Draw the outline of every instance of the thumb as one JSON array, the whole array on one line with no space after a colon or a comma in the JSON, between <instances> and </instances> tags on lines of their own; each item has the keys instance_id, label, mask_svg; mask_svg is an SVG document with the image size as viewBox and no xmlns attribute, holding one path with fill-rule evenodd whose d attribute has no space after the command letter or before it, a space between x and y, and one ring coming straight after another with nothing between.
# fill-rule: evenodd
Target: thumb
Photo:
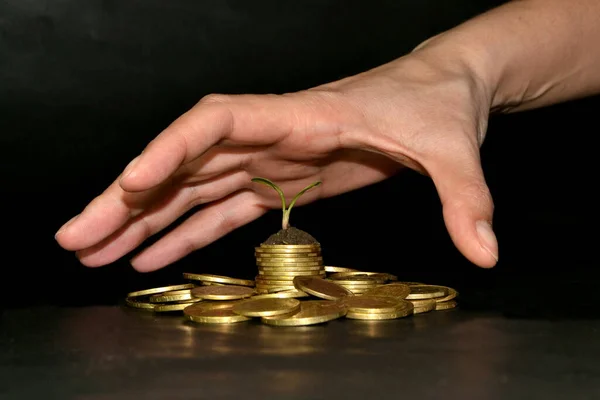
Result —
<instances>
[{"instance_id":1,"label":"thumb","mask_svg":"<svg viewBox=\"0 0 600 400\"><path fill-rule=\"evenodd\" d=\"M442 203L444 220L448 231L456 247L469 260L480 267L489 268L493 267L498 261L498 245L496 237L492 229L493 201L488 187L485 181L479 157L479 152L476 150L455 153L449 162L435 170L430 170L430 174L434 182Z\"/></svg>"}]
</instances>

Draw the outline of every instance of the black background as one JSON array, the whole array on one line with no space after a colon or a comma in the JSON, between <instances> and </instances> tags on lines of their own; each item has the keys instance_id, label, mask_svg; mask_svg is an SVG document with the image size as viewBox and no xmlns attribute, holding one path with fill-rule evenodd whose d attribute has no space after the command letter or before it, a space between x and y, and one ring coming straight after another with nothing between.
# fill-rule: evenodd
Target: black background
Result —
<instances>
[{"instance_id":1,"label":"black background","mask_svg":"<svg viewBox=\"0 0 600 400\"><path fill-rule=\"evenodd\" d=\"M53 239L55 231L108 185L159 131L208 93L281 93L303 89L363 71L405 54L427 38L502 2L498 1L330 0L293 1L105 0L0 0L0 203L3 214L1 299L4 306L15 307L39 303L73 305L118 303L128 291L180 282L182 272L208 272L252 278L255 274L252 248L278 229L280 214L277 210L161 271L142 275L128 265L130 255L108 266L91 270L80 265L73 254L60 248ZM482 270L469 263L453 246L443 224L439 201L430 180L413 172L404 173L382 183L294 210L292 223L312 234L322 243L326 264L397 273L401 279L453 285L461 292L464 309L498 309L515 316L545 316L551 307L555 316L586 316L594 312L597 301L597 203L592 191L596 183L595 149L591 144L598 131L597 117L600 99L590 98L523 113L493 116L482 152L484 171L496 203L495 226L500 245L500 262L494 270Z\"/></svg>"}]
</instances>

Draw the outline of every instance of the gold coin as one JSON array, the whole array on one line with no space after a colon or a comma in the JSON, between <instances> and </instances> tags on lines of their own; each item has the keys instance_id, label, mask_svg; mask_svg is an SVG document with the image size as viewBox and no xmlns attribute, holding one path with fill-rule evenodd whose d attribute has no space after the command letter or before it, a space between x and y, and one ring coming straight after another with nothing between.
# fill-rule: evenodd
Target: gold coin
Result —
<instances>
[{"instance_id":1,"label":"gold coin","mask_svg":"<svg viewBox=\"0 0 600 400\"><path fill-rule=\"evenodd\" d=\"M428 312L434 310L436 306L436 301L434 300L428 299L424 299L422 300L410 300L414 307L413 313L415 314Z\"/></svg>"},{"instance_id":2,"label":"gold coin","mask_svg":"<svg viewBox=\"0 0 600 400\"><path fill-rule=\"evenodd\" d=\"M293 279L293 283L296 288L313 296L328 300L336 300L353 294L352 292L346 288L335 283L318 277L304 277L300 276Z\"/></svg>"},{"instance_id":3,"label":"gold coin","mask_svg":"<svg viewBox=\"0 0 600 400\"><path fill-rule=\"evenodd\" d=\"M349 310L345 317L349 319L370 320L388 320L395 319L410 316L413 312L412 304L410 308L402 308L398 310L392 312L380 313L367 313L351 312Z\"/></svg>"},{"instance_id":4,"label":"gold coin","mask_svg":"<svg viewBox=\"0 0 600 400\"><path fill-rule=\"evenodd\" d=\"M201 286L193 289L191 294L195 297L210 300L232 300L246 298L251 296L255 293L253 288L241 286Z\"/></svg>"},{"instance_id":5,"label":"gold coin","mask_svg":"<svg viewBox=\"0 0 600 400\"><path fill-rule=\"evenodd\" d=\"M448 300L450 301L440 302L436 302L435 308L436 312L438 310L446 310L451 309L457 307L457 302L454 300Z\"/></svg>"},{"instance_id":6,"label":"gold coin","mask_svg":"<svg viewBox=\"0 0 600 400\"><path fill-rule=\"evenodd\" d=\"M203 312L211 310L228 309L232 309L234 305L240 302L242 300L233 300L231 301L203 301L189 305L183 309L185 315L196 315Z\"/></svg>"},{"instance_id":7,"label":"gold coin","mask_svg":"<svg viewBox=\"0 0 600 400\"><path fill-rule=\"evenodd\" d=\"M304 326L317 324L327 322L342 317L346 314L346 308L340 303L335 301L314 300L310 301L303 301L300 306L301 308L299 312L291 316L264 317L260 320L266 324L276 326Z\"/></svg>"},{"instance_id":8,"label":"gold coin","mask_svg":"<svg viewBox=\"0 0 600 400\"><path fill-rule=\"evenodd\" d=\"M257 270L267 272L274 271L291 272L310 271L314 271L323 272L324 270L322 266L314 266L292 267L284 266L268 267L262 266L257 268L259 269Z\"/></svg>"},{"instance_id":9,"label":"gold coin","mask_svg":"<svg viewBox=\"0 0 600 400\"><path fill-rule=\"evenodd\" d=\"M286 263L309 262L321 262L322 264L323 258L321 257L281 257L273 258L256 256L255 258L256 262L261 262L282 263Z\"/></svg>"},{"instance_id":10,"label":"gold coin","mask_svg":"<svg viewBox=\"0 0 600 400\"><path fill-rule=\"evenodd\" d=\"M307 248L305 249L301 248L297 249L289 248L288 249L282 248L277 249L273 248L268 249L256 248L255 250L255 254L290 254L290 255L310 253L320 253L321 251L320 247L318 248Z\"/></svg>"},{"instance_id":11,"label":"gold coin","mask_svg":"<svg viewBox=\"0 0 600 400\"><path fill-rule=\"evenodd\" d=\"M240 279L223 276L210 274L204 274L184 273L183 275L185 279L193 280L198 281L205 282L218 283L232 285L253 287L254 283L252 280Z\"/></svg>"},{"instance_id":12,"label":"gold coin","mask_svg":"<svg viewBox=\"0 0 600 400\"><path fill-rule=\"evenodd\" d=\"M379 286L369 289L366 293L369 295L377 296L392 297L401 299L405 299L410 293L410 287L407 285L396 283Z\"/></svg>"},{"instance_id":13,"label":"gold coin","mask_svg":"<svg viewBox=\"0 0 600 400\"><path fill-rule=\"evenodd\" d=\"M414 282L402 281L394 282L394 283L403 284L410 286L419 285L425 285L424 283L420 282Z\"/></svg>"},{"instance_id":14,"label":"gold coin","mask_svg":"<svg viewBox=\"0 0 600 400\"><path fill-rule=\"evenodd\" d=\"M295 298L310 297L307 293L294 289L292 290L288 290L280 291L273 293L268 293L256 295L251 298L252 299L275 298Z\"/></svg>"},{"instance_id":15,"label":"gold coin","mask_svg":"<svg viewBox=\"0 0 600 400\"><path fill-rule=\"evenodd\" d=\"M304 253L259 253L255 252L255 257L265 259L283 259L287 258L300 259L304 259L308 260L316 258L322 258L321 253L322 252Z\"/></svg>"},{"instance_id":16,"label":"gold coin","mask_svg":"<svg viewBox=\"0 0 600 400\"><path fill-rule=\"evenodd\" d=\"M184 289L190 289L195 287L196 285L190 283L185 284L174 285L137 291L127 294L127 297L137 297L150 295L172 291Z\"/></svg>"},{"instance_id":17,"label":"gold coin","mask_svg":"<svg viewBox=\"0 0 600 400\"><path fill-rule=\"evenodd\" d=\"M202 323L225 324L240 322L250 320L250 318L244 316L236 313L230 308L224 309L216 309L208 310L200 312L189 313L189 312L185 314L189 319L195 322Z\"/></svg>"},{"instance_id":18,"label":"gold coin","mask_svg":"<svg viewBox=\"0 0 600 400\"><path fill-rule=\"evenodd\" d=\"M446 302L454 299L458 296L458 292L454 289L449 287L445 287L448 293L446 296L438 298L435 298L435 301L438 302Z\"/></svg>"},{"instance_id":19,"label":"gold coin","mask_svg":"<svg viewBox=\"0 0 600 400\"><path fill-rule=\"evenodd\" d=\"M149 296L149 301L152 303L161 303L176 302L190 300L194 298L191 293L191 289L181 289L183 290L178 290L166 292L159 294Z\"/></svg>"},{"instance_id":20,"label":"gold coin","mask_svg":"<svg viewBox=\"0 0 600 400\"><path fill-rule=\"evenodd\" d=\"M147 310L151 311L155 309L156 304L138 301L134 300L130 298L126 298L125 301L127 306L135 308Z\"/></svg>"},{"instance_id":21,"label":"gold coin","mask_svg":"<svg viewBox=\"0 0 600 400\"><path fill-rule=\"evenodd\" d=\"M353 273L350 272L346 273L334 273L327 278L336 281L373 281L377 283L383 284L390 280L391 275L383 273L369 273L359 272Z\"/></svg>"},{"instance_id":22,"label":"gold coin","mask_svg":"<svg viewBox=\"0 0 600 400\"><path fill-rule=\"evenodd\" d=\"M285 278L297 276L324 276L326 272L314 271L297 271L293 272L287 271L259 271L259 277L267 279L278 277Z\"/></svg>"},{"instance_id":23,"label":"gold coin","mask_svg":"<svg viewBox=\"0 0 600 400\"><path fill-rule=\"evenodd\" d=\"M430 299L448 296L448 292L445 287L434 285L414 285L410 287L411 293L405 298L409 300L424 299Z\"/></svg>"},{"instance_id":24,"label":"gold coin","mask_svg":"<svg viewBox=\"0 0 600 400\"><path fill-rule=\"evenodd\" d=\"M412 311L413 307L412 303L399 299L388 297L379 297L373 296L361 295L359 296L348 296L340 300L346 307L348 311L354 313L393 313L404 310Z\"/></svg>"},{"instance_id":25,"label":"gold coin","mask_svg":"<svg viewBox=\"0 0 600 400\"><path fill-rule=\"evenodd\" d=\"M267 317L294 313L300 311L300 301L292 298L265 298L261 299L251 299L238 303L233 307L233 311L241 315L249 317Z\"/></svg>"},{"instance_id":26,"label":"gold coin","mask_svg":"<svg viewBox=\"0 0 600 400\"><path fill-rule=\"evenodd\" d=\"M270 262L256 262L256 266L261 267L301 267L318 266L322 266L322 262L321 261L299 262L272 262L268 261Z\"/></svg>"},{"instance_id":27,"label":"gold coin","mask_svg":"<svg viewBox=\"0 0 600 400\"><path fill-rule=\"evenodd\" d=\"M330 276L326 279L330 281L340 285L357 286L373 286L377 285L381 283L368 277L357 277L359 276L347 279L341 280L343 279L330 279Z\"/></svg>"},{"instance_id":28,"label":"gold coin","mask_svg":"<svg viewBox=\"0 0 600 400\"><path fill-rule=\"evenodd\" d=\"M280 285L285 286L291 284L293 280L293 276L283 277L277 277L277 279L263 277L259 275L258 277L257 275L256 282L257 286L272 285Z\"/></svg>"},{"instance_id":29,"label":"gold coin","mask_svg":"<svg viewBox=\"0 0 600 400\"><path fill-rule=\"evenodd\" d=\"M155 308L154 309L155 312L168 312L179 311L183 310L187 307L196 303L197 302L201 301L201 299L196 299L194 300L189 302L185 302L169 304L156 304Z\"/></svg>"},{"instance_id":30,"label":"gold coin","mask_svg":"<svg viewBox=\"0 0 600 400\"><path fill-rule=\"evenodd\" d=\"M325 270L327 273L331 273L350 272L358 272L358 270L349 268L333 266L324 266Z\"/></svg>"},{"instance_id":31,"label":"gold coin","mask_svg":"<svg viewBox=\"0 0 600 400\"><path fill-rule=\"evenodd\" d=\"M262 249L303 249L320 248L320 244L319 243L315 243L313 244L277 244L273 245L269 244L261 244L259 248Z\"/></svg>"}]
</instances>

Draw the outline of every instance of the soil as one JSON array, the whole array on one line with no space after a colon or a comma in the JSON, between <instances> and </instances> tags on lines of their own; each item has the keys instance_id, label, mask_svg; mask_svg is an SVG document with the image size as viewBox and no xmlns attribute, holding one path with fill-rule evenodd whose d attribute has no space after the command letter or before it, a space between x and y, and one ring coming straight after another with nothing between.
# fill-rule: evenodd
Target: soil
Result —
<instances>
[{"instance_id":1,"label":"soil","mask_svg":"<svg viewBox=\"0 0 600 400\"><path fill-rule=\"evenodd\" d=\"M268 245L284 245L292 244L290 245L303 244L319 244L319 242L312 236L306 232L301 230L294 227L290 227L286 229L282 229L278 232L270 236L263 244Z\"/></svg>"}]
</instances>

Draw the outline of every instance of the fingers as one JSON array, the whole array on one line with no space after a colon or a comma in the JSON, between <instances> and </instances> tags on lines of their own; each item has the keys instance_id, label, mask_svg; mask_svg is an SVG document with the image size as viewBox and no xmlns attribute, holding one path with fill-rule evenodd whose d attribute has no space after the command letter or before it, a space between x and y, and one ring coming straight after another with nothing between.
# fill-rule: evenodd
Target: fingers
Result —
<instances>
[{"instance_id":1,"label":"fingers","mask_svg":"<svg viewBox=\"0 0 600 400\"><path fill-rule=\"evenodd\" d=\"M211 243L232 231L256 219L268 210L260 204L256 195L250 191L242 191L206 207L188 219L153 245L145 250L134 258L131 263L136 270L143 272L153 271L177 261L190 253Z\"/></svg>"},{"instance_id":2,"label":"fingers","mask_svg":"<svg viewBox=\"0 0 600 400\"><path fill-rule=\"evenodd\" d=\"M143 153L126 168L120 182L121 186L127 191L142 191L156 186L163 182L183 164L191 161L204 153L213 146L223 141L245 145L266 145L277 142L291 132L294 119L288 99L282 96L267 95L257 96L248 95L228 96L215 95L207 97L175 121L147 146Z\"/></svg>"},{"instance_id":3,"label":"fingers","mask_svg":"<svg viewBox=\"0 0 600 400\"><path fill-rule=\"evenodd\" d=\"M489 268L493 267L498 261L498 245L496 237L492 229L493 203L491 195L485 181L479 158L478 151L465 149L455 153L445 165L439 165L430 170L431 176L435 184L443 206L443 214L446 226L454 243L461 253L472 262L480 267Z\"/></svg>"},{"instance_id":4,"label":"fingers","mask_svg":"<svg viewBox=\"0 0 600 400\"><path fill-rule=\"evenodd\" d=\"M182 187L165 202L156 205L129 222L123 227L100 243L77 252L78 259L86 266L95 267L111 263L133 250L151 236L165 228L195 206L207 203L221 199L247 186L251 178L243 171L223 175L199 185L186 186Z\"/></svg>"},{"instance_id":5,"label":"fingers","mask_svg":"<svg viewBox=\"0 0 600 400\"><path fill-rule=\"evenodd\" d=\"M74 251L93 246L120 228L132 218L138 215L151 204L159 201L164 195L165 187L157 187L142 193L127 193L122 190L116 180L99 196L89 203L81 213L62 226L54 237L62 247L68 250Z\"/></svg>"}]
</instances>

